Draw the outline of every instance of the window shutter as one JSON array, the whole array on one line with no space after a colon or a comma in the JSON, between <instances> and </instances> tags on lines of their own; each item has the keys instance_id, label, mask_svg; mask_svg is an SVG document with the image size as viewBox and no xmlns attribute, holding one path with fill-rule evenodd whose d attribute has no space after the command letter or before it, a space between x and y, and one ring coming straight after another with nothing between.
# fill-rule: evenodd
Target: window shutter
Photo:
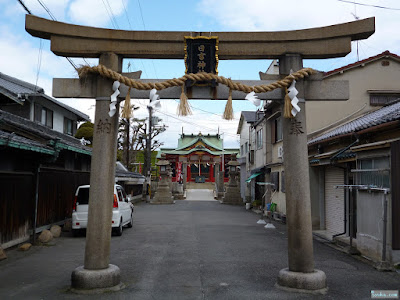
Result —
<instances>
[{"instance_id":1,"label":"window shutter","mask_svg":"<svg viewBox=\"0 0 400 300\"><path fill-rule=\"evenodd\" d=\"M41 120L41 105L40 105L36 103L35 102L34 109L34 121L39 122L40 124Z\"/></svg>"},{"instance_id":2,"label":"window shutter","mask_svg":"<svg viewBox=\"0 0 400 300\"><path fill-rule=\"evenodd\" d=\"M279 172L271 172L270 174L271 178L271 182L275 185L273 189L274 190L279 191Z\"/></svg>"},{"instance_id":3,"label":"window shutter","mask_svg":"<svg viewBox=\"0 0 400 300\"><path fill-rule=\"evenodd\" d=\"M272 120L271 123L271 141L272 143L276 143L276 120Z\"/></svg>"}]
</instances>

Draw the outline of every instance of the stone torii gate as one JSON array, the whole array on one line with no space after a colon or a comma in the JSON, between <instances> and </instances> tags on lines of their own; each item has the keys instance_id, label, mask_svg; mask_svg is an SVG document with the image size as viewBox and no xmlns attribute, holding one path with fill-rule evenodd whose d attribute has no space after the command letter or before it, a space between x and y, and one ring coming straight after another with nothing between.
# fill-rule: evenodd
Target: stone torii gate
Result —
<instances>
[{"instance_id":1,"label":"stone torii gate","mask_svg":"<svg viewBox=\"0 0 400 300\"><path fill-rule=\"evenodd\" d=\"M91 168L89 218L87 233L84 266L78 267L72 274L72 287L76 290L115 290L121 288L120 271L118 267L109 264L112 203L116 153L118 112L112 117L108 116L112 81L100 76L92 76L83 83L78 79L53 79L53 97L96 98L95 125ZM370 18L353 22L325 27L283 32L219 32L203 34L219 37L219 59L280 59L279 76L273 76L261 81L239 81L249 85L267 84L303 68L303 59L343 57L351 51L351 41L368 38L375 30L375 18ZM129 31L104 29L66 24L26 15L26 30L33 36L51 40L51 49L57 56L99 58L99 63L117 72L122 72L122 58L182 59L184 55L184 36L202 36L202 33L184 32ZM307 151L307 136L304 130L293 134L293 119L283 119L284 161L287 185L286 190L288 241L288 268L281 270L278 276L278 286L284 288L311 291L326 291L326 277L324 273L314 268L308 162ZM321 75L317 74L297 83L300 111L295 118L305 130L306 123L304 98L308 100L347 100L349 96L348 81L321 81ZM194 86L189 96L192 99L228 99L229 89L225 86L219 85L213 91L208 87ZM178 99L181 91L181 87L172 87L158 92L162 99ZM282 101L284 93L280 88L272 92L256 94L262 99ZM148 98L148 92L132 89L131 94L134 98ZM244 100L245 92L233 91L232 100ZM126 96L128 88L122 85L120 97ZM158 80L143 80L143 82L155 82Z\"/></svg>"}]
</instances>

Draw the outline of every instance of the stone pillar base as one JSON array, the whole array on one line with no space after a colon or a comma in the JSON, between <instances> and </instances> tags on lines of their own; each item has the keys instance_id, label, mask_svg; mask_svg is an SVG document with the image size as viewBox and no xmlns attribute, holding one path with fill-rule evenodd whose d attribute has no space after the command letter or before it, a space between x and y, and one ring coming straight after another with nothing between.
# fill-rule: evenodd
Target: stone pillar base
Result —
<instances>
[{"instance_id":1,"label":"stone pillar base","mask_svg":"<svg viewBox=\"0 0 400 300\"><path fill-rule=\"evenodd\" d=\"M86 294L93 294L102 293L108 291L116 291L121 290L124 286L120 281L120 270L116 265L109 264L109 267L105 269L96 270L92 270L84 269L83 265L74 270L71 276L71 291L75 293Z\"/></svg>"},{"instance_id":2,"label":"stone pillar base","mask_svg":"<svg viewBox=\"0 0 400 300\"><path fill-rule=\"evenodd\" d=\"M278 277L278 281L276 285L278 288L292 292L297 292L319 294L325 294L328 288L327 287L326 276L324 272L316 269L312 273L292 272L287 268L280 270Z\"/></svg>"},{"instance_id":3,"label":"stone pillar base","mask_svg":"<svg viewBox=\"0 0 400 300\"><path fill-rule=\"evenodd\" d=\"M240 191L238 187L232 187L229 186L228 185L227 190L223 198L222 199L221 203L224 204L242 205L244 204L240 194Z\"/></svg>"},{"instance_id":4,"label":"stone pillar base","mask_svg":"<svg viewBox=\"0 0 400 300\"><path fill-rule=\"evenodd\" d=\"M381 261L383 262L379 262L374 265L375 268L379 271L393 271L393 269L392 265L388 262L384 261L386 262Z\"/></svg>"}]
</instances>

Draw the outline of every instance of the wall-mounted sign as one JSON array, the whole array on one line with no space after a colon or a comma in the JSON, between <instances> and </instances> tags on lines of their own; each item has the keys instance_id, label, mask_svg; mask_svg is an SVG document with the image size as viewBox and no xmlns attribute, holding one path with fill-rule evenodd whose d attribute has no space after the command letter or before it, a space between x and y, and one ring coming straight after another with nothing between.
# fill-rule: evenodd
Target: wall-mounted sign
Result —
<instances>
[{"instance_id":1,"label":"wall-mounted sign","mask_svg":"<svg viewBox=\"0 0 400 300\"><path fill-rule=\"evenodd\" d=\"M185 45L184 49L185 51L185 64L186 68L185 73L197 73L202 72L218 74L218 36L205 37L207 36L201 36L193 37L187 36L184 37Z\"/></svg>"}]
</instances>

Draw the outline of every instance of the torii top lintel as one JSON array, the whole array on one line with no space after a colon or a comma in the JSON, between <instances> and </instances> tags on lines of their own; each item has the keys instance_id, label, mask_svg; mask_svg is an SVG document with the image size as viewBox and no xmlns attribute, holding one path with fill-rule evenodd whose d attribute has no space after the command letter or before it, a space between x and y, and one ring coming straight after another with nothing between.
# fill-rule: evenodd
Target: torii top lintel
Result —
<instances>
[{"instance_id":1,"label":"torii top lintel","mask_svg":"<svg viewBox=\"0 0 400 300\"><path fill-rule=\"evenodd\" d=\"M184 36L210 35L219 37L219 59L269 59L278 58L284 54L293 53L299 54L305 59L341 57L347 55L351 50L351 41L365 39L375 32L375 18L369 18L330 26L299 30L272 32L203 32L141 31L132 31L116 30L74 25L45 19L30 15L26 15L26 31L33 36L51 40L51 51L60 56L97 58L103 52L112 52L127 58L180 59L184 59Z\"/></svg>"}]
</instances>

